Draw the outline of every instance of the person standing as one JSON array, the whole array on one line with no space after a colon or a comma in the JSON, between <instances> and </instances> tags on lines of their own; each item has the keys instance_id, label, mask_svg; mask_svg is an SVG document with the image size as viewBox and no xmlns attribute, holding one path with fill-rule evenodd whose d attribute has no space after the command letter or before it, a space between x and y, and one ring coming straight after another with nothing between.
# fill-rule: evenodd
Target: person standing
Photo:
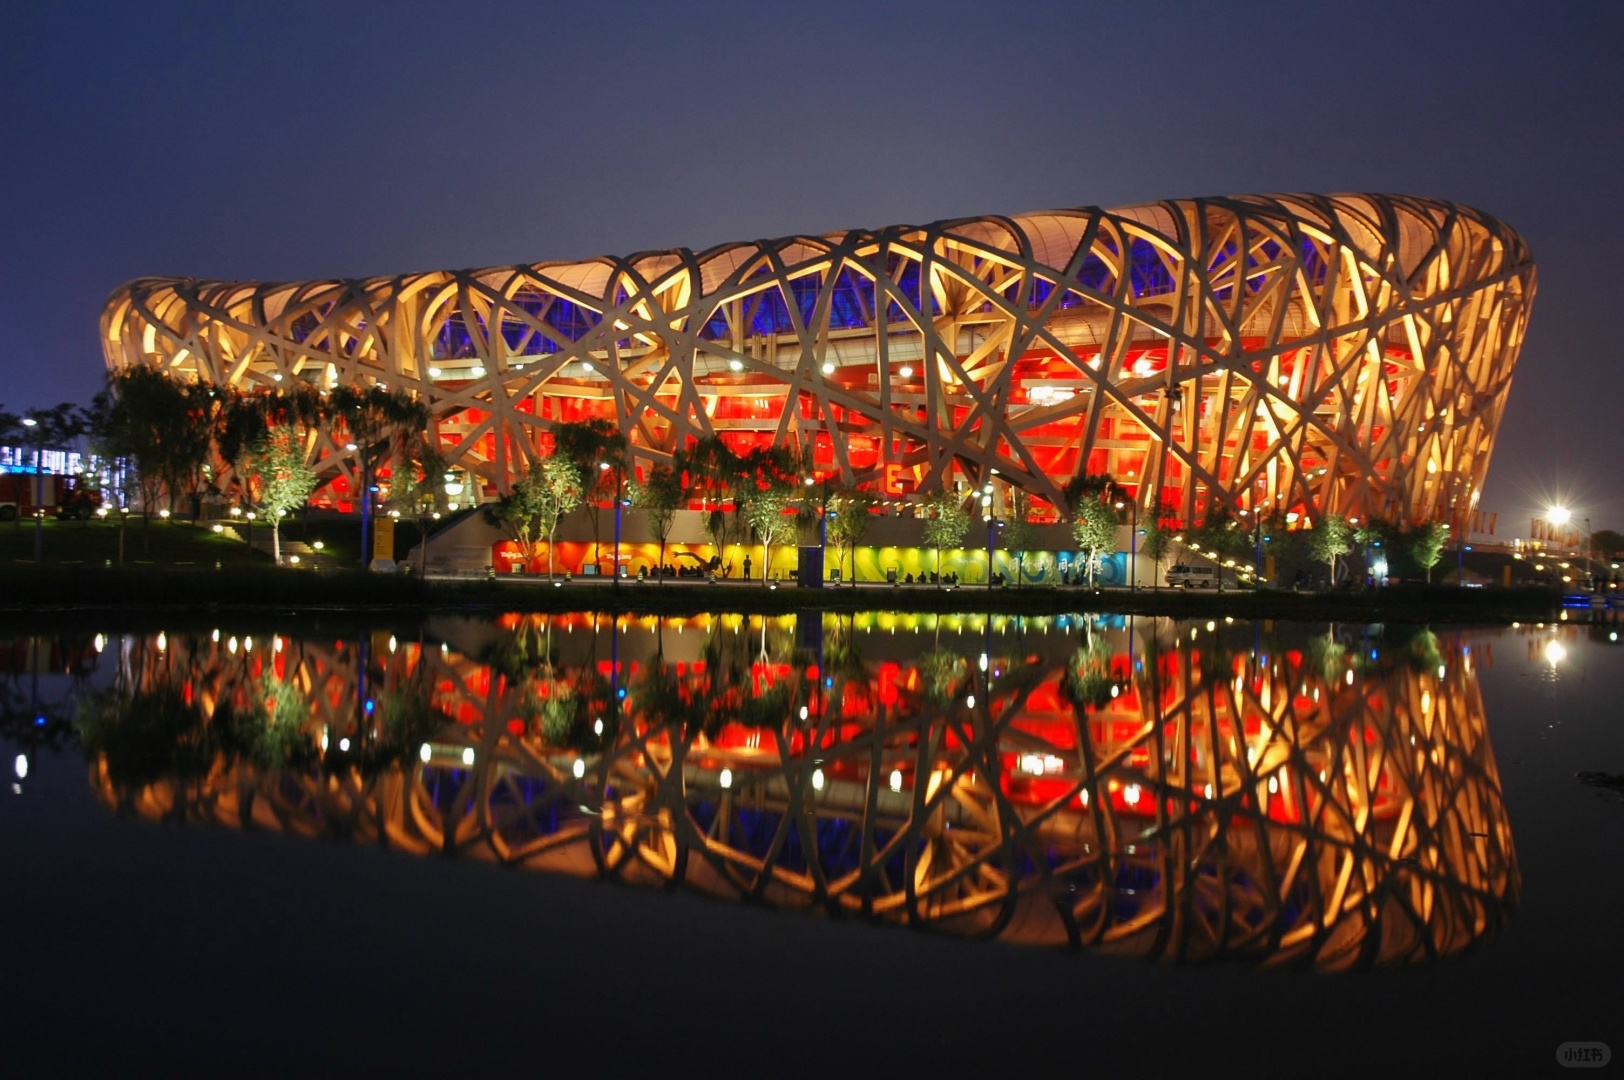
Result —
<instances>
[{"instance_id":1,"label":"person standing","mask_svg":"<svg viewBox=\"0 0 1624 1080\"><path fill-rule=\"evenodd\" d=\"M750 580L752 565L752 560L751 555L747 553L744 557L743 562L743 579L747 581Z\"/></svg>"}]
</instances>

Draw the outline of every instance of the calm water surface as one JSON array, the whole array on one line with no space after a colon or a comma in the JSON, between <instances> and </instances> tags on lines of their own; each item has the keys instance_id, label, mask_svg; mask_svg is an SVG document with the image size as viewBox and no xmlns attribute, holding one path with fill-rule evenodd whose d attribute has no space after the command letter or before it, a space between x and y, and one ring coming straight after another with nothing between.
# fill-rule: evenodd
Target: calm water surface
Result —
<instances>
[{"instance_id":1,"label":"calm water surface","mask_svg":"<svg viewBox=\"0 0 1624 1080\"><path fill-rule=\"evenodd\" d=\"M1476 629L1121 619L894 616L618 618L586 614L370 625L353 621L64 627L0 639L11 779L0 820L15 985L29 987L4 1054L31 1073L155 1064L177 1072L518 1071L553 1066L570 1075L670 1071L676 1053L719 1075L985 1069L1071 1062L1190 1065L1223 1053L1338 1075L1370 1072L1373 1040L1389 1072L1554 1067L1559 1042L1619 1039L1624 802L1574 774L1624 771L1617 636L1609 624Z\"/></svg>"}]
</instances>

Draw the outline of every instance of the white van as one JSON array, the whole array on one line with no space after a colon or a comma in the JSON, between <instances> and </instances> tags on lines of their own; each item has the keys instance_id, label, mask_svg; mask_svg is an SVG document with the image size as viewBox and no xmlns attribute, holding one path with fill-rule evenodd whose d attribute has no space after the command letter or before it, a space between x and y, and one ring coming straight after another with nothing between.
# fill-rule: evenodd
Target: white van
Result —
<instances>
[{"instance_id":1,"label":"white van","mask_svg":"<svg viewBox=\"0 0 1624 1080\"><path fill-rule=\"evenodd\" d=\"M1218 588L1221 580L1224 586L1233 587L1236 583L1233 573L1225 571L1218 567L1178 564L1171 567L1164 577L1169 587L1178 588Z\"/></svg>"}]
</instances>

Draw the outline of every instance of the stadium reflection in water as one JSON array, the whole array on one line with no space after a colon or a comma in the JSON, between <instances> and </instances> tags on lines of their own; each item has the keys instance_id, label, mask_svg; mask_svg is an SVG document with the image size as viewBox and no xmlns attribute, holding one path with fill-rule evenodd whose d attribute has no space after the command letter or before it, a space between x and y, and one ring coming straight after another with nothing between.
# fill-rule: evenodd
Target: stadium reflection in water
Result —
<instances>
[{"instance_id":1,"label":"stadium reflection in water","mask_svg":"<svg viewBox=\"0 0 1624 1080\"><path fill-rule=\"evenodd\" d=\"M846 616L661 620L586 615L508 616L494 624L430 619L412 638L385 630L340 638L171 632L106 640L102 668L117 657L114 683L81 705L80 725L93 785L109 808L143 818L340 837L417 854L495 861L539 870L1023 943L1081 946L1175 962L1238 960L1335 970L1414 964L1457 954L1495 935L1515 908L1519 884L1513 845L1474 670L1486 645L1422 630L1380 634L1146 619Z\"/></svg>"}]
</instances>

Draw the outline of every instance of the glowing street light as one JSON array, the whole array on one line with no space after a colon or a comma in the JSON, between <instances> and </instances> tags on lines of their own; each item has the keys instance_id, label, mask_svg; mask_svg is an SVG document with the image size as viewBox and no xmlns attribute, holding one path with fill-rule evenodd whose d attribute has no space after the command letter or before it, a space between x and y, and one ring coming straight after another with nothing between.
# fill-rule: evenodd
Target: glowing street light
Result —
<instances>
[{"instance_id":1,"label":"glowing street light","mask_svg":"<svg viewBox=\"0 0 1624 1080\"><path fill-rule=\"evenodd\" d=\"M33 416L27 416L22 419L23 425L35 439L35 495L34 499L36 524L34 542L34 562L38 563L42 562L42 544L43 514L41 509L43 502L43 456L44 442L47 436L46 428Z\"/></svg>"}]
</instances>

